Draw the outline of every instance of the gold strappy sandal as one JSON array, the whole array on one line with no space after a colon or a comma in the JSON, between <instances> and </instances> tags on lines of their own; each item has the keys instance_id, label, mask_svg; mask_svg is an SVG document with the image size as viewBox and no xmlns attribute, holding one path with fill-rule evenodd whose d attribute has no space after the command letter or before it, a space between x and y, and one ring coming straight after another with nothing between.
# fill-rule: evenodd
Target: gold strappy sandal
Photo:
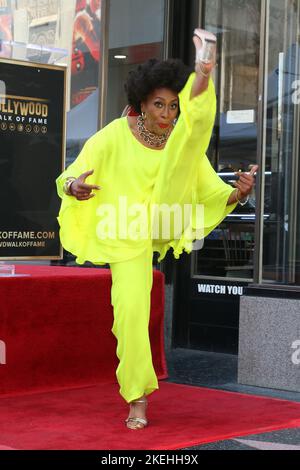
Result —
<instances>
[{"instance_id":1,"label":"gold strappy sandal","mask_svg":"<svg viewBox=\"0 0 300 470\"><path fill-rule=\"evenodd\" d=\"M200 63L209 64L215 62L216 46L217 39L215 35L208 31L198 28L194 29L194 36L198 37L201 41L201 47L196 47L196 61L195 59L196 64Z\"/></svg>"},{"instance_id":2,"label":"gold strappy sandal","mask_svg":"<svg viewBox=\"0 0 300 470\"><path fill-rule=\"evenodd\" d=\"M130 417L125 420L126 425L128 429L132 429L134 430L141 429L145 428L148 424L148 420L143 418L135 417ZM130 403L132 404L137 403L145 403L147 408L148 402L146 398L143 400L134 400Z\"/></svg>"}]
</instances>

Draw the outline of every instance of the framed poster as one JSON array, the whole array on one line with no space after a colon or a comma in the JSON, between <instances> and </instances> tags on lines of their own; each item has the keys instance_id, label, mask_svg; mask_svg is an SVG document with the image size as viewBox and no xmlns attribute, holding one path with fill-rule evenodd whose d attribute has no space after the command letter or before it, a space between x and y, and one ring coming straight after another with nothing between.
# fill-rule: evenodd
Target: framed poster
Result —
<instances>
[{"instance_id":1,"label":"framed poster","mask_svg":"<svg viewBox=\"0 0 300 470\"><path fill-rule=\"evenodd\" d=\"M0 88L0 255L1 260L34 259L61 259L62 255L57 218L60 202L56 192L55 180L64 167L65 157L65 105L66 71L64 67L0 59L0 74L2 86Z\"/></svg>"},{"instance_id":2,"label":"framed poster","mask_svg":"<svg viewBox=\"0 0 300 470\"><path fill-rule=\"evenodd\" d=\"M99 73L100 49L101 8L101 0L91 0L88 2L85 0L76 0L76 5L74 22L73 27L72 52L71 81L71 108L75 107L81 103L97 90L99 83L98 79Z\"/></svg>"},{"instance_id":3,"label":"framed poster","mask_svg":"<svg viewBox=\"0 0 300 470\"><path fill-rule=\"evenodd\" d=\"M0 0L0 57L5 57L9 55L11 50L11 46L6 44L7 42L12 41L12 23L11 4L11 0Z\"/></svg>"}]
</instances>

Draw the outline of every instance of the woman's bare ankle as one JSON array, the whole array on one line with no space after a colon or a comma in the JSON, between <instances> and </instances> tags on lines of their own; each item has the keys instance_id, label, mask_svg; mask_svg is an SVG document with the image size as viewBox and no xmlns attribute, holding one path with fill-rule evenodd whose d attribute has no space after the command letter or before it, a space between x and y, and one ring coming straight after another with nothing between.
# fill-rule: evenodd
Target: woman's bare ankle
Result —
<instances>
[{"instance_id":1,"label":"woman's bare ankle","mask_svg":"<svg viewBox=\"0 0 300 470\"><path fill-rule=\"evenodd\" d=\"M148 402L145 394L143 396L137 399L130 402L130 408L129 417L137 417L144 418L146 415L146 410Z\"/></svg>"}]
</instances>

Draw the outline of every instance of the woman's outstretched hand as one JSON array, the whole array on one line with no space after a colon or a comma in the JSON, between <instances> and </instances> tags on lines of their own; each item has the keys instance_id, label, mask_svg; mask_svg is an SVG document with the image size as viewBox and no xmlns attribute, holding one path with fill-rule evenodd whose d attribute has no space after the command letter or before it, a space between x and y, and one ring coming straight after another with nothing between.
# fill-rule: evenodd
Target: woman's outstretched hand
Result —
<instances>
[{"instance_id":1,"label":"woman's outstretched hand","mask_svg":"<svg viewBox=\"0 0 300 470\"><path fill-rule=\"evenodd\" d=\"M227 205L233 204L246 198L251 192L253 188L254 182L254 176L257 171L259 167L258 165L254 165L251 169L249 173L243 172L237 172L234 174L239 176L238 181L232 184L236 187L230 195L228 200Z\"/></svg>"},{"instance_id":2,"label":"woman's outstretched hand","mask_svg":"<svg viewBox=\"0 0 300 470\"><path fill-rule=\"evenodd\" d=\"M257 171L259 167L258 165L254 165L251 169L249 173L243 172L236 172L235 175L239 176L239 177L238 181L233 183L234 185L238 190L238 199L240 200L248 196L251 192L253 188L254 182L254 176Z\"/></svg>"},{"instance_id":3,"label":"woman's outstretched hand","mask_svg":"<svg viewBox=\"0 0 300 470\"><path fill-rule=\"evenodd\" d=\"M100 186L96 185L92 185L85 183L86 178L91 175L93 174L94 170L90 170L90 171L85 172L78 177L71 185L70 190L71 194L78 200L82 201L90 199L95 196L95 193L92 193L93 190L101 190Z\"/></svg>"}]
</instances>

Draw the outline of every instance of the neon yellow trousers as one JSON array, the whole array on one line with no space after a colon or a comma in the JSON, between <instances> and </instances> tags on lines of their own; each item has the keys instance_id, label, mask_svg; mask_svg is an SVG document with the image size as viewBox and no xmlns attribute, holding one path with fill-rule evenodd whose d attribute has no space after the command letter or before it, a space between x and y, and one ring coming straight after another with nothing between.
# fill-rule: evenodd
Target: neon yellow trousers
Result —
<instances>
[{"instance_id":1,"label":"neon yellow trousers","mask_svg":"<svg viewBox=\"0 0 300 470\"><path fill-rule=\"evenodd\" d=\"M111 301L114 312L114 320L112 331L117 339L117 355L119 363L116 373L117 379L120 386L120 394L128 403L144 395L148 395L158 388L158 381L153 366L149 335L150 304L153 279L152 256L153 256L151 243L141 255L127 261L110 263L112 278Z\"/></svg>"}]
</instances>

